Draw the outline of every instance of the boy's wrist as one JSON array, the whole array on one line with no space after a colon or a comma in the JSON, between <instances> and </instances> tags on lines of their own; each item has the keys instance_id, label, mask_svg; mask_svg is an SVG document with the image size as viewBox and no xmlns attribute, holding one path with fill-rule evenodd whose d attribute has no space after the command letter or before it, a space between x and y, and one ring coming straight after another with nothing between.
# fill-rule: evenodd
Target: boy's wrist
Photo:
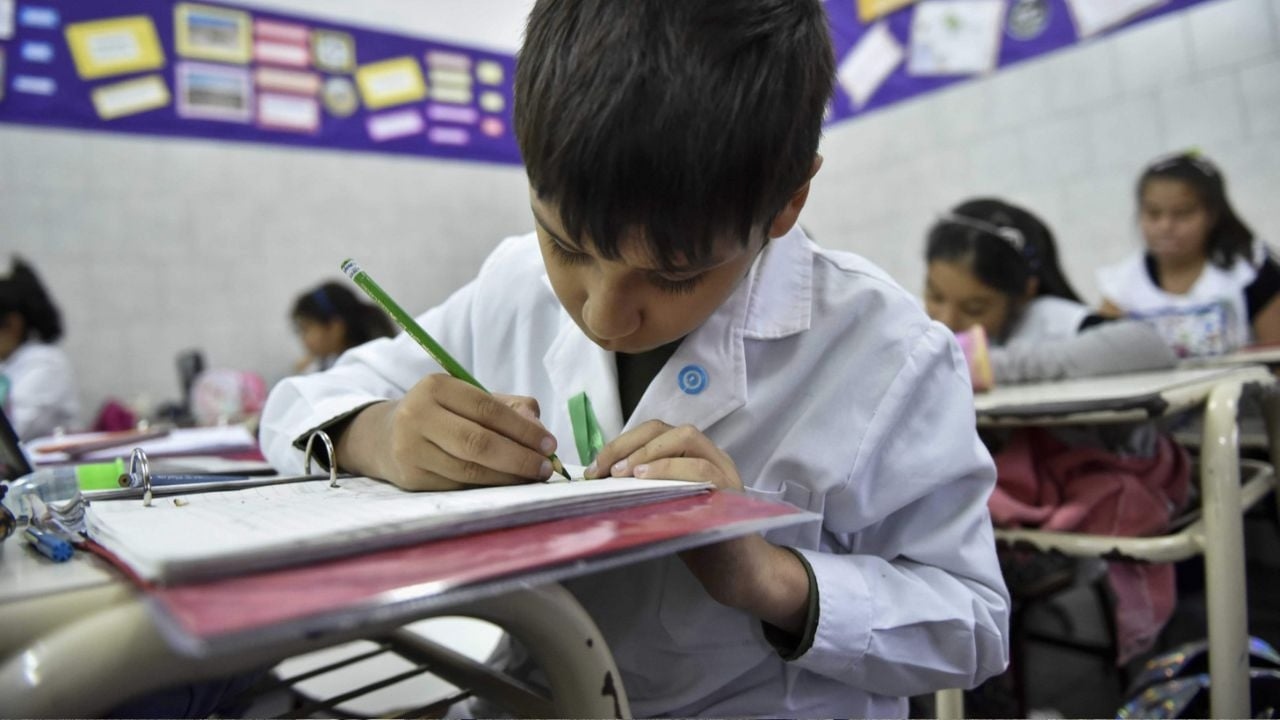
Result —
<instances>
[{"instance_id":1,"label":"boy's wrist","mask_svg":"<svg viewBox=\"0 0 1280 720\"><path fill-rule=\"evenodd\" d=\"M381 440L391 437L389 425L396 401L382 401L371 404L354 413L342 424L331 430L330 434L335 436L335 446L340 468L344 471L379 478L389 478L388 470L381 465L390 457L389 449L381 447Z\"/></svg>"},{"instance_id":2,"label":"boy's wrist","mask_svg":"<svg viewBox=\"0 0 1280 720\"><path fill-rule=\"evenodd\" d=\"M809 599L809 579L802 561L789 550L773 545L759 535L752 535L685 553L695 575L703 577L702 567L714 564L721 570L710 574L724 581L719 588L707 588L718 602L743 611L765 622L791 633L799 633L804 629Z\"/></svg>"}]
</instances>

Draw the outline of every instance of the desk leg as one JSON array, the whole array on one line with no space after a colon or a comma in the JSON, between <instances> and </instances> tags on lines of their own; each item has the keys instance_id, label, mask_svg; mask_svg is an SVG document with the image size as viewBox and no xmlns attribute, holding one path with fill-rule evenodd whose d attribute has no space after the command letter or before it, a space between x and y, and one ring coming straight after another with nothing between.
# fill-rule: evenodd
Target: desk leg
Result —
<instances>
[{"instance_id":1,"label":"desk leg","mask_svg":"<svg viewBox=\"0 0 1280 720\"><path fill-rule=\"evenodd\" d=\"M492 622L519 639L548 678L555 717L631 718L629 703L611 653L597 627L573 596L556 583L512 592L464 605L448 614L463 615Z\"/></svg>"},{"instance_id":2,"label":"desk leg","mask_svg":"<svg viewBox=\"0 0 1280 720\"><path fill-rule=\"evenodd\" d=\"M1273 386L1264 387L1261 393L1261 400L1268 441L1269 458L1275 471L1280 472L1280 388ZM1277 513L1280 518L1280 476L1277 476L1276 482L1273 488L1273 499L1277 505Z\"/></svg>"},{"instance_id":3,"label":"desk leg","mask_svg":"<svg viewBox=\"0 0 1280 720\"><path fill-rule=\"evenodd\" d=\"M1250 702L1247 674L1247 608L1243 542L1243 522L1240 495L1238 439L1238 406L1241 390L1240 384L1224 383L1213 389L1206 406L1201 455L1201 480L1202 508L1205 526L1204 545L1205 578L1208 612L1209 662L1211 679L1211 716L1217 718L1250 718Z\"/></svg>"},{"instance_id":4,"label":"desk leg","mask_svg":"<svg viewBox=\"0 0 1280 720\"><path fill-rule=\"evenodd\" d=\"M239 654L232 660L217 662L192 659L173 652L155 628L147 604L138 600L118 604L85 616L45 634L26 649L9 657L0 668L0 692L6 717L99 717L125 701L148 692L188 682L212 678L270 664L275 658L276 650Z\"/></svg>"}]
</instances>

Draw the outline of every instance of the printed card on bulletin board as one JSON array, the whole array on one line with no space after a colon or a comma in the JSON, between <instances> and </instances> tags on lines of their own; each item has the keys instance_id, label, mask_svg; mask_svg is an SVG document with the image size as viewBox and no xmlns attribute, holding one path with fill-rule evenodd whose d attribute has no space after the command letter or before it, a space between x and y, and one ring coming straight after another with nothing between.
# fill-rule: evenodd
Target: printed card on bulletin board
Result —
<instances>
[{"instance_id":1,"label":"printed card on bulletin board","mask_svg":"<svg viewBox=\"0 0 1280 720\"><path fill-rule=\"evenodd\" d=\"M995 68L998 58L1005 7L1004 0L931 0L918 5L912 23L908 67L909 74L920 76L975 74L989 72Z\"/></svg>"},{"instance_id":2,"label":"printed card on bulletin board","mask_svg":"<svg viewBox=\"0 0 1280 720\"><path fill-rule=\"evenodd\" d=\"M180 2L174 9L175 39L178 54L187 58L239 64L246 64L251 60L252 52L250 17L247 12L214 6Z\"/></svg>"},{"instance_id":3,"label":"printed card on bulletin board","mask_svg":"<svg viewBox=\"0 0 1280 720\"><path fill-rule=\"evenodd\" d=\"M855 0L860 20L865 23L870 22L911 4L918 0Z\"/></svg>"},{"instance_id":4,"label":"printed card on bulletin board","mask_svg":"<svg viewBox=\"0 0 1280 720\"><path fill-rule=\"evenodd\" d=\"M158 69L163 67L165 60L155 27L150 17L143 15L123 17L70 24L64 31L79 77L88 80Z\"/></svg>"},{"instance_id":5,"label":"printed card on bulletin board","mask_svg":"<svg viewBox=\"0 0 1280 720\"><path fill-rule=\"evenodd\" d=\"M1070 9L1073 20L1081 37L1088 37L1120 24L1134 17L1164 4L1167 0L1068 0L1067 4Z\"/></svg>"},{"instance_id":6,"label":"printed card on bulletin board","mask_svg":"<svg viewBox=\"0 0 1280 720\"><path fill-rule=\"evenodd\" d=\"M859 40L854 48L837 67L837 79L858 108L865 105L894 70L902 63L905 51L883 21L871 27Z\"/></svg>"},{"instance_id":7,"label":"printed card on bulletin board","mask_svg":"<svg viewBox=\"0 0 1280 720\"><path fill-rule=\"evenodd\" d=\"M99 86L92 91L93 105L101 120L112 120L164 107L170 105L170 95L164 81L158 73L142 77Z\"/></svg>"},{"instance_id":8,"label":"printed card on bulletin board","mask_svg":"<svg viewBox=\"0 0 1280 720\"><path fill-rule=\"evenodd\" d=\"M405 56L361 66L356 72L356 81L365 106L370 109L375 110L423 100L428 93L420 65L413 57Z\"/></svg>"},{"instance_id":9,"label":"printed card on bulletin board","mask_svg":"<svg viewBox=\"0 0 1280 720\"><path fill-rule=\"evenodd\" d=\"M177 65L175 74L177 91L177 110L179 117L242 123L247 123L251 120L253 108L253 93L248 68L195 62L182 62Z\"/></svg>"}]
</instances>

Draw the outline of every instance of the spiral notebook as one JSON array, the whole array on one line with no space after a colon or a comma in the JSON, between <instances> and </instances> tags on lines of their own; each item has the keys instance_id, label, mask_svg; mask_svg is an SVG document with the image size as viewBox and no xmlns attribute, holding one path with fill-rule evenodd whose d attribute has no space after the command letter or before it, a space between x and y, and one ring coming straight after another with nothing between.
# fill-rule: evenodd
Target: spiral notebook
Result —
<instances>
[{"instance_id":1,"label":"spiral notebook","mask_svg":"<svg viewBox=\"0 0 1280 720\"><path fill-rule=\"evenodd\" d=\"M623 478L553 482L441 492L408 492L386 482L360 477L346 477L333 488L327 479L256 487L239 490L163 496L148 507L136 499L91 502L84 515L88 537L143 580L159 584L176 583L242 574L443 538L661 501L710 491L709 483Z\"/></svg>"}]
</instances>

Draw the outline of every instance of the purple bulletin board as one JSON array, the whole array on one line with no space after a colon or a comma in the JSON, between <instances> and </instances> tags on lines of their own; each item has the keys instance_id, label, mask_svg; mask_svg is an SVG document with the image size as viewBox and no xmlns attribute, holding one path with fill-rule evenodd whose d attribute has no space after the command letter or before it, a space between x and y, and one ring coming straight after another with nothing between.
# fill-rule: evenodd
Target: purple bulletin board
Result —
<instances>
[{"instance_id":1,"label":"purple bulletin board","mask_svg":"<svg viewBox=\"0 0 1280 720\"><path fill-rule=\"evenodd\" d=\"M174 0L0 0L0 122L102 131L268 143L305 147L402 154L509 164L521 163L510 122L514 57L457 45L213 2L178 2Z\"/></svg>"},{"instance_id":2,"label":"purple bulletin board","mask_svg":"<svg viewBox=\"0 0 1280 720\"><path fill-rule=\"evenodd\" d=\"M838 87L828 115L828 123L841 122L889 105L1002 69L1017 63L1116 32L1150 19L1187 8L1205 0L824 0L831 27L839 72Z\"/></svg>"}]
</instances>

